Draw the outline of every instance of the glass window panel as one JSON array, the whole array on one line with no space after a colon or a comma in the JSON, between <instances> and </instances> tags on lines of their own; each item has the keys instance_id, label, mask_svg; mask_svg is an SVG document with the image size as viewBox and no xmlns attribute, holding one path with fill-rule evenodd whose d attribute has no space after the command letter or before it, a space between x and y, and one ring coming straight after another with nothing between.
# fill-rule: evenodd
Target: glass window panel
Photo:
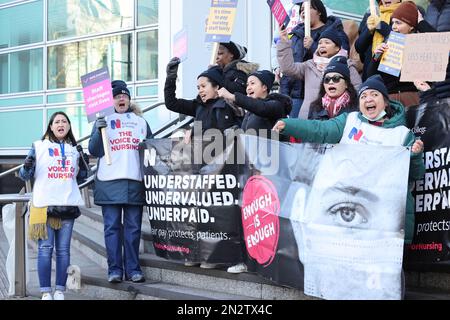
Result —
<instances>
[{"instance_id":1,"label":"glass window panel","mask_svg":"<svg viewBox=\"0 0 450 320\"><path fill-rule=\"evenodd\" d=\"M137 45L137 80L149 80L156 79L158 74L158 34L157 30L153 30L149 31L143 32L138 33Z\"/></svg>"},{"instance_id":2,"label":"glass window panel","mask_svg":"<svg viewBox=\"0 0 450 320\"><path fill-rule=\"evenodd\" d=\"M156 85L151 85L149 86L142 86L137 88L137 95L140 96L154 96L158 94L158 86Z\"/></svg>"},{"instance_id":3,"label":"glass window panel","mask_svg":"<svg viewBox=\"0 0 450 320\"><path fill-rule=\"evenodd\" d=\"M48 95L47 98L48 103L55 103L74 102L78 102L83 101L83 96L82 92L70 92L72 93L56 94Z\"/></svg>"},{"instance_id":4,"label":"glass window panel","mask_svg":"<svg viewBox=\"0 0 450 320\"><path fill-rule=\"evenodd\" d=\"M70 120L72 129L75 139L79 139L90 134L92 129L92 124L88 123L87 118L85 111L84 105L79 105L75 106L55 108L47 108L47 125L52 114L58 111L62 111L66 113ZM87 147L88 140L86 144Z\"/></svg>"},{"instance_id":5,"label":"glass window panel","mask_svg":"<svg viewBox=\"0 0 450 320\"><path fill-rule=\"evenodd\" d=\"M6 54L0 55L0 94L35 91L42 90L43 82L43 52L41 48L37 49L27 50Z\"/></svg>"},{"instance_id":6,"label":"glass window panel","mask_svg":"<svg viewBox=\"0 0 450 320\"><path fill-rule=\"evenodd\" d=\"M39 1L11 7L0 10L0 49L34 43L43 41L43 1Z\"/></svg>"},{"instance_id":7,"label":"glass window panel","mask_svg":"<svg viewBox=\"0 0 450 320\"><path fill-rule=\"evenodd\" d=\"M37 110L23 110L8 112L4 112L0 113L0 127L5 134L0 134L0 147L4 148L7 147L31 147L32 142L40 139L43 134L42 130L43 126L42 122L43 114L42 108Z\"/></svg>"},{"instance_id":8,"label":"glass window panel","mask_svg":"<svg viewBox=\"0 0 450 320\"><path fill-rule=\"evenodd\" d=\"M125 81L132 81L132 65L131 61L132 53L132 39L131 34L124 34L115 36L96 39L67 44L48 47L48 89L81 87L80 77L85 74L106 66L109 68L110 75L112 79L121 79Z\"/></svg>"},{"instance_id":9,"label":"glass window panel","mask_svg":"<svg viewBox=\"0 0 450 320\"><path fill-rule=\"evenodd\" d=\"M48 41L71 37L125 29L133 27L133 1L127 0L48 0Z\"/></svg>"},{"instance_id":10,"label":"glass window panel","mask_svg":"<svg viewBox=\"0 0 450 320\"><path fill-rule=\"evenodd\" d=\"M138 0L138 5L137 9L138 15L138 26L140 26L152 24L157 24L158 22L158 5L159 1L157 0Z\"/></svg>"},{"instance_id":11,"label":"glass window panel","mask_svg":"<svg viewBox=\"0 0 450 320\"><path fill-rule=\"evenodd\" d=\"M42 105L43 103L43 96L34 96L32 97L22 97L12 98L0 99L0 107L13 107L17 106L34 105Z\"/></svg>"}]
</instances>

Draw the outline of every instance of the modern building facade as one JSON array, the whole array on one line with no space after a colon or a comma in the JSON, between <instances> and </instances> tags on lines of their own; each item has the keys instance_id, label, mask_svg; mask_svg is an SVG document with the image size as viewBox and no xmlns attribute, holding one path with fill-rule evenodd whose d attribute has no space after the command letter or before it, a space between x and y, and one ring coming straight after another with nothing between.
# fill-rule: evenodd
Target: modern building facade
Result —
<instances>
[{"instance_id":1,"label":"modern building facade","mask_svg":"<svg viewBox=\"0 0 450 320\"><path fill-rule=\"evenodd\" d=\"M165 67L172 55L172 38L182 27L186 29L188 36L188 58L181 66L179 73L178 96L193 98L196 93L196 76L208 67L212 45L204 41L205 22L212 0L0 0L0 92L0 165L10 165L25 156L33 140L39 139L45 130L50 116L56 111L63 110L69 115L76 138L90 134L92 125L86 119L80 80L80 76L105 66L109 68L111 78L125 80L128 84L134 100L144 107L163 100L163 87L165 76ZM239 0L237 14L231 39L248 47L247 60L260 63L261 68L271 68L270 49L274 22L265 0ZM368 0L324 0L337 16L359 20L368 6ZM154 131L177 116L162 106L144 115Z\"/></svg>"}]
</instances>

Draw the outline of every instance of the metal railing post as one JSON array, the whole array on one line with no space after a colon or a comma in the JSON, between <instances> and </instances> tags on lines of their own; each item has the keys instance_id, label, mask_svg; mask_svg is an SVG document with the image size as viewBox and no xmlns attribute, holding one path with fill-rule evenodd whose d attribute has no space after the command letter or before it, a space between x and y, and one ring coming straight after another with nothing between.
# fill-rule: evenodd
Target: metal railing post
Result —
<instances>
[{"instance_id":1,"label":"metal railing post","mask_svg":"<svg viewBox=\"0 0 450 320\"><path fill-rule=\"evenodd\" d=\"M82 189L81 190L85 204L86 209L87 208L91 208L92 207L91 204L89 195L89 191L88 187L85 187Z\"/></svg>"},{"instance_id":2,"label":"metal railing post","mask_svg":"<svg viewBox=\"0 0 450 320\"><path fill-rule=\"evenodd\" d=\"M25 254L26 250L25 229L25 220L23 214L23 202L15 202L16 206L15 217L15 296L24 297L26 296L26 259Z\"/></svg>"}]
</instances>

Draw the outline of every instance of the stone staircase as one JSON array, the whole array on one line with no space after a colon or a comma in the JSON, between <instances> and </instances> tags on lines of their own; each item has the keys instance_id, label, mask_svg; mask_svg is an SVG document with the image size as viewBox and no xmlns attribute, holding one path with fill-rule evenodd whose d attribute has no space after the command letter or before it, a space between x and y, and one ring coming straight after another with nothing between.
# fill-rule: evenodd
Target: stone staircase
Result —
<instances>
[{"instance_id":1,"label":"stone staircase","mask_svg":"<svg viewBox=\"0 0 450 320\"><path fill-rule=\"evenodd\" d=\"M100 207L93 205L91 208L80 207L82 214L75 222L72 240L72 256L76 253L81 253L80 258L86 260L82 262L81 270L82 276L82 289L78 292L95 299L151 299L208 300L212 299L227 300L265 299L273 300L278 299L286 300L314 299L304 295L301 291L290 288L278 286L267 280L255 274L247 273L237 274L228 274L225 269L204 269L197 267L187 267L181 262L165 260L155 255L153 248L149 222L145 214L143 218L140 251L141 264L147 280L143 285L125 281L119 284L110 284L107 280L107 266L103 235L103 221ZM85 264L87 259L95 264ZM72 264L77 264L73 257Z\"/></svg>"}]
</instances>

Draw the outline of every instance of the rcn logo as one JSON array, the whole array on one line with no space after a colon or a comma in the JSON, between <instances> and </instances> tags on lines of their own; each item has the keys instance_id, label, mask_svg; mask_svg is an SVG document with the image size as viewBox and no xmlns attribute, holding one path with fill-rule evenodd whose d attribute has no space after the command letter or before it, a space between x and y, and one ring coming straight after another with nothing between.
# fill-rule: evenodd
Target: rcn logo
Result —
<instances>
[{"instance_id":1,"label":"rcn logo","mask_svg":"<svg viewBox=\"0 0 450 320\"><path fill-rule=\"evenodd\" d=\"M48 150L49 152L49 156L53 157L56 156L56 157L59 156L59 149L57 148L54 149L50 148Z\"/></svg>"},{"instance_id":2,"label":"rcn logo","mask_svg":"<svg viewBox=\"0 0 450 320\"><path fill-rule=\"evenodd\" d=\"M358 128L353 127L348 136L349 139L353 139L352 138L356 141L359 141L363 134L363 131L361 130L356 129Z\"/></svg>"},{"instance_id":3,"label":"rcn logo","mask_svg":"<svg viewBox=\"0 0 450 320\"><path fill-rule=\"evenodd\" d=\"M111 127L112 129L121 128L121 123L120 119L116 119L118 120L111 120Z\"/></svg>"}]
</instances>

